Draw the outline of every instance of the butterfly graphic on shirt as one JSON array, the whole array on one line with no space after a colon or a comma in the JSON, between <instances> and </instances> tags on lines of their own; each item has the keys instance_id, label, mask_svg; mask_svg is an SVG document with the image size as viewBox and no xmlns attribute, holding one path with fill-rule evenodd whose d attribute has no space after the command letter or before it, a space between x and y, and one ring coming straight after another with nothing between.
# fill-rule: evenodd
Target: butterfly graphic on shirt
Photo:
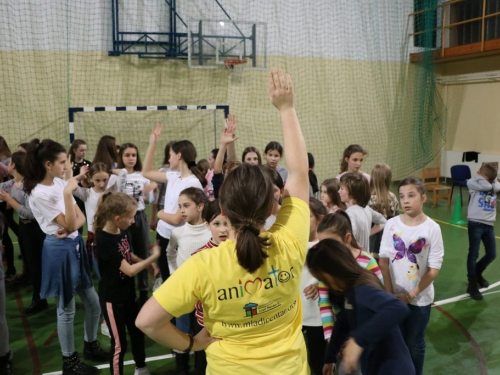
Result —
<instances>
[{"instance_id":1,"label":"butterfly graphic on shirt","mask_svg":"<svg viewBox=\"0 0 500 375\"><path fill-rule=\"evenodd\" d=\"M415 240L407 247L403 239L396 234L393 234L393 244L395 251L396 249L396 254L392 262L403 259L406 256L409 261L417 265L417 260L416 255L420 253L426 244L426 239L421 237Z\"/></svg>"}]
</instances>

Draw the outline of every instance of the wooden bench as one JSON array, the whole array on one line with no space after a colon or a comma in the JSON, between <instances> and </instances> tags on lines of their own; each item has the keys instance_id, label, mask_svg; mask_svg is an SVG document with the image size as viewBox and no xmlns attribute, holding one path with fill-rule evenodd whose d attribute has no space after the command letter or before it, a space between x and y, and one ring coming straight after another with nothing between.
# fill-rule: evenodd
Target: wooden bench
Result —
<instances>
[{"instance_id":1,"label":"wooden bench","mask_svg":"<svg viewBox=\"0 0 500 375\"><path fill-rule=\"evenodd\" d=\"M451 194L452 188L448 186L442 185L440 183L440 168L424 168L422 171L422 180L426 188L427 193L432 192L433 207L437 206L438 199L447 199L449 207L451 204Z\"/></svg>"}]
</instances>

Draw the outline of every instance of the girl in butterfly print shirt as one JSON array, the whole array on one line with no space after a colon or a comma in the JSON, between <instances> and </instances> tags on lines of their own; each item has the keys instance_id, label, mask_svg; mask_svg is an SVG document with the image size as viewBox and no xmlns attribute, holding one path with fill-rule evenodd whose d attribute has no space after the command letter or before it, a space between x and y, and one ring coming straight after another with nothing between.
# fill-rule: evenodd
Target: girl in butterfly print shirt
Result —
<instances>
[{"instance_id":1,"label":"girl in butterfly print shirt","mask_svg":"<svg viewBox=\"0 0 500 375\"><path fill-rule=\"evenodd\" d=\"M401 181L398 188L401 206L404 210L404 214L390 219L385 226L381 244L379 265L384 277L384 284L386 291L393 294L409 306L411 313L405 320L401 326L401 331L410 352L417 374L422 374L425 352L425 331L429 320L431 305L434 299L434 292L433 281L437 277L443 261L444 250L440 226L423 213L423 205L426 200L425 187L419 179L414 177L407 177Z\"/></svg>"}]
</instances>

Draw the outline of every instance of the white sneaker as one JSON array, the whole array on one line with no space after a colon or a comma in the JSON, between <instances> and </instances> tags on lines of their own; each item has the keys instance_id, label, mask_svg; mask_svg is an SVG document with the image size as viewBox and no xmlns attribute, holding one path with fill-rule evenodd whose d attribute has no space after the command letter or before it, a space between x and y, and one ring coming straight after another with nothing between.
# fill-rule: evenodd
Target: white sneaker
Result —
<instances>
[{"instance_id":1,"label":"white sneaker","mask_svg":"<svg viewBox=\"0 0 500 375\"><path fill-rule=\"evenodd\" d=\"M101 334L110 338L111 338L111 336L107 325L105 321L104 320L101 324Z\"/></svg>"},{"instance_id":2,"label":"white sneaker","mask_svg":"<svg viewBox=\"0 0 500 375\"><path fill-rule=\"evenodd\" d=\"M136 366L135 370L134 375L151 375L147 368L148 367L138 368Z\"/></svg>"}]
</instances>

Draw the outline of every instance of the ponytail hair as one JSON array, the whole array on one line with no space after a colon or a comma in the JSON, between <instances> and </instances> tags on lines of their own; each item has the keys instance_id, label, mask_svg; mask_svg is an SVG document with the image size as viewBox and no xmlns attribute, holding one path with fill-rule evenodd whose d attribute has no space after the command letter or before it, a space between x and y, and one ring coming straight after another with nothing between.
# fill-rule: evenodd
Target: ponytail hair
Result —
<instances>
[{"instance_id":1,"label":"ponytail hair","mask_svg":"<svg viewBox=\"0 0 500 375\"><path fill-rule=\"evenodd\" d=\"M314 157L312 153L308 152L308 163L309 171L308 169L309 181L310 185L312 189L313 194L315 194L319 191L318 180L317 176L316 175L313 170L315 163Z\"/></svg>"},{"instance_id":2,"label":"ponytail hair","mask_svg":"<svg viewBox=\"0 0 500 375\"><path fill-rule=\"evenodd\" d=\"M353 233L351 220L346 212L339 209L337 212L329 214L323 217L319 224L317 229L317 233L327 233L340 236L343 240L347 234L351 234L350 246L357 249L361 249L361 246L357 242L355 238Z\"/></svg>"},{"instance_id":3,"label":"ponytail hair","mask_svg":"<svg viewBox=\"0 0 500 375\"><path fill-rule=\"evenodd\" d=\"M198 179L203 187L207 186L207 181L204 174L198 167L196 163L196 159L197 155L196 150L193 144L188 140L184 140L176 142L172 146L173 152L177 154L180 153L182 159L187 165L190 170Z\"/></svg>"},{"instance_id":4,"label":"ponytail hair","mask_svg":"<svg viewBox=\"0 0 500 375\"><path fill-rule=\"evenodd\" d=\"M270 237L260 236L260 231L272 209L274 200L273 191L273 182L266 167L260 166L243 164L227 175L223 183L219 194L221 209L230 222L236 233L236 252L239 264L251 274L261 267L268 255L266 251L270 244Z\"/></svg>"},{"instance_id":5,"label":"ponytail hair","mask_svg":"<svg viewBox=\"0 0 500 375\"><path fill-rule=\"evenodd\" d=\"M75 162L75 150L77 150L78 149L80 145L86 145L86 143L85 141L80 139L77 139L72 142L72 143L69 150L69 154L71 158L71 161Z\"/></svg>"},{"instance_id":6,"label":"ponytail hair","mask_svg":"<svg viewBox=\"0 0 500 375\"><path fill-rule=\"evenodd\" d=\"M137 202L130 196L121 192L111 193L113 192L108 192L101 197L98 202L97 210L94 217L94 224L93 222L94 233L96 233L100 230L102 230L108 221L113 219L114 216L124 216L130 213L137 208Z\"/></svg>"},{"instance_id":7,"label":"ponytail hair","mask_svg":"<svg viewBox=\"0 0 500 375\"><path fill-rule=\"evenodd\" d=\"M39 182L41 182L45 177L47 172L44 164L48 161L49 162L54 163L57 159L60 153L66 154L66 149L60 144L50 139L46 139L41 141L38 139L33 139L28 145L24 167L25 175L23 175L24 179L23 186L25 192L29 195Z\"/></svg>"},{"instance_id":8,"label":"ponytail hair","mask_svg":"<svg viewBox=\"0 0 500 375\"><path fill-rule=\"evenodd\" d=\"M15 165L15 169L20 175L24 177L25 173L25 165L26 153L22 151L15 151L11 156L11 161L9 161Z\"/></svg>"}]
</instances>

